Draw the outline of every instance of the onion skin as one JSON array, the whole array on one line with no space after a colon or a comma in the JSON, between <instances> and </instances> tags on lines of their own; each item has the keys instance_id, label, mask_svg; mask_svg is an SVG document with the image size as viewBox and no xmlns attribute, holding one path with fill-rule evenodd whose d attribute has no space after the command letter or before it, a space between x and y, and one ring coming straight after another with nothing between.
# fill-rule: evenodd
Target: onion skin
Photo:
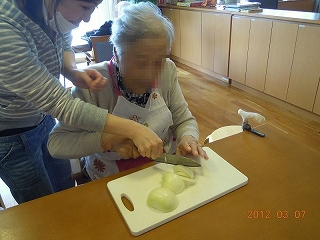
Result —
<instances>
[{"instance_id":1,"label":"onion skin","mask_svg":"<svg viewBox=\"0 0 320 240\"><path fill-rule=\"evenodd\" d=\"M158 210L165 213L170 212L176 209L178 205L178 200L175 194L170 190L169 189L160 187L160 188L153 189L149 194L147 200L147 205L150 207Z\"/></svg>"}]
</instances>

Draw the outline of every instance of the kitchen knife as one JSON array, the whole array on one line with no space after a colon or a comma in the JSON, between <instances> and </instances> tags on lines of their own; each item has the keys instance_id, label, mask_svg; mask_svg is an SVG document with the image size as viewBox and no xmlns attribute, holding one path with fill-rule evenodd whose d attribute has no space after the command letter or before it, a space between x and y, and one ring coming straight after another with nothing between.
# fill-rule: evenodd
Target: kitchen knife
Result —
<instances>
[{"instance_id":1,"label":"kitchen knife","mask_svg":"<svg viewBox=\"0 0 320 240\"><path fill-rule=\"evenodd\" d=\"M182 165L190 167L197 167L201 166L198 162L190 158L185 157L181 156L168 154L165 153L161 155L161 156L154 160L154 161L164 163L176 165Z\"/></svg>"}]
</instances>

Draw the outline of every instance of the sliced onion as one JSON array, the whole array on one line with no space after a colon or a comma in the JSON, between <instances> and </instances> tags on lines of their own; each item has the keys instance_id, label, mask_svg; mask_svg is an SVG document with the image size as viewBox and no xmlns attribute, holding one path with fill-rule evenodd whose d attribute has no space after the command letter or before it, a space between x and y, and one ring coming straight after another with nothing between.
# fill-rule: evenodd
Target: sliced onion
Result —
<instances>
[{"instance_id":1,"label":"sliced onion","mask_svg":"<svg viewBox=\"0 0 320 240\"><path fill-rule=\"evenodd\" d=\"M176 194L177 194L181 193L184 189L185 188L185 184L183 180L177 175L173 173L169 172L164 172L162 178L162 184L161 186L170 190Z\"/></svg>"},{"instance_id":2,"label":"sliced onion","mask_svg":"<svg viewBox=\"0 0 320 240\"><path fill-rule=\"evenodd\" d=\"M180 176L186 177L192 179L194 179L194 175L193 171L189 167L181 165L175 165L173 168L173 169L175 173L176 174Z\"/></svg>"},{"instance_id":3,"label":"sliced onion","mask_svg":"<svg viewBox=\"0 0 320 240\"><path fill-rule=\"evenodd\" d=\"M170 212L177 208L178 204L178 200L175 194L170 190L169 189L160 187L160 188L153 189L149 194L147 200L147 205L151 207L165 213Z\"/></svg>"},{"instance_id":4,"label":"sliced onion","mask_svg":"<svg viewBox=\"0 0 320 240\"><path fill-rule=\"evenodd\" d=\"M184 182L186 187L194 185L196 182L196 180L188 178L183 176L179 176Z\"/></svg>"}]
</instances>

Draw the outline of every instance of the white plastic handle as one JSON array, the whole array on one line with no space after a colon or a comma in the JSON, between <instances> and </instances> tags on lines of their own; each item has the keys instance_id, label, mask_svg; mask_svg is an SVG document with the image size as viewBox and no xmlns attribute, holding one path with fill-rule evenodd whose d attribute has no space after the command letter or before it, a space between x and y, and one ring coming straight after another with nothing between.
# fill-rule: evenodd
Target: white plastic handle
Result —
<instances>
[{"instance_id":1,"label":"white plastic handle","mask_svg":"<svg viewBox=\"0 0 320 240\"><path fill-rule=\"evenodd\" d=\"M247 122L247 119L252 118L256 120L257 122L261 123L265 121L265 117L264 117L258 113L251 112L247 112L241 109L239 109L238 112L239 115L241 115L243 122Z\"/></svg>"}]
</instances>

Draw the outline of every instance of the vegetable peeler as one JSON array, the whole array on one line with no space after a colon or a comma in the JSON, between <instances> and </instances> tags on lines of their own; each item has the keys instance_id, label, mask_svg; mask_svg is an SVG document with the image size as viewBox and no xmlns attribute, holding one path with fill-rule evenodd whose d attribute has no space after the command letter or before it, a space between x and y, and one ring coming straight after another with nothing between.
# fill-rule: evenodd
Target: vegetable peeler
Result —
<instances>
[{"instance_id":1,"label":"vegetable peeler","mask_svg":"<svg viewBox=\"0 0 320 240\"><path fill-rule=\"evenodd\" d=\"M249 112L247 112L241 109L239 109L238 112L239 115L241 115L243 121L242 122L242 128L244 132L246 130L257 135L261 137L265 137L265 134L257 130L253 129L249 123L248 122L248 118L253 118L257 121L261 123L265 121L265 118L261 115L257 113Z\"/></svg>"}]
</instances>

